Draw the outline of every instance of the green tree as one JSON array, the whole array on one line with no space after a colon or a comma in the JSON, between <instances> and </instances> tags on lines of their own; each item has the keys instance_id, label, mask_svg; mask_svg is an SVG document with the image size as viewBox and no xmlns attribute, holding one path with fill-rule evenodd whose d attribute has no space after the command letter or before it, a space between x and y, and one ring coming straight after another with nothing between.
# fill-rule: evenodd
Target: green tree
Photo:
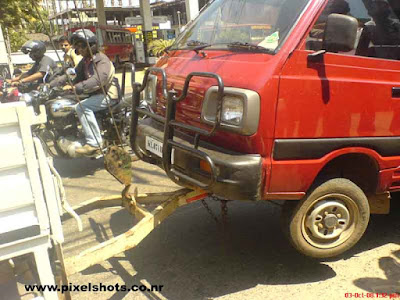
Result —
<instances>
[{"instance_id":1,"label":"green tree","mask_svg":"<svg viewBox=\"0 0 400 300\"><path fill-rule=\"evenodd\" d=\"M0 0L0 24L9 34L12 52L18 50L26 40L26 33L33 32L40 32L44 33L45 29L42 24L35 8L37 6L41 15L48 25L48 14L39 5L40 0Z\"/></svg>"}]
</instances>

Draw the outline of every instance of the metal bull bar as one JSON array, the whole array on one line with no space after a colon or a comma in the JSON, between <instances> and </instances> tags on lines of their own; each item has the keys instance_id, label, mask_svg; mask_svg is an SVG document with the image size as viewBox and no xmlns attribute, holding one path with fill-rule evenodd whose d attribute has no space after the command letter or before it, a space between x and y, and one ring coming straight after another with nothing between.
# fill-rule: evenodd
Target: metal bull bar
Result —
<instances>
[{"instance_id":1,"label":"metal bull bar","mask_svg":"<svg viewBox=\"0 0 400 300\"><path fill-rule=\"evenodd\" d=\"M200 136L204 136L208 137L212 136L220 125L222 106L222 101L224 93L224 85L220 76L216 74L207 72L192 72L187 77L181 94L178 98L176 90L167 90L167 76L164 69L152 67L146 70L142 84L136 82L133 86L132 101L132 118L130 134L130 139L131 147L135 153L139 158L143 158L147 154L140 152L136 145L136 139L139 114L143 114L155 120L164 124L163 151L162 163L165 171L169 178L177 184L182 185L182 181L176 179L182 179L186 182L205 190L210 189L215 183L217 179L217 169L213 161L208 154L198 149ZM193 77L197 77L214 78L218 83L217 104L215 122L211 130L207 130L176 121L176 109L177 103L184 100L187 96L190 82ZM161 84L162 95L167 101L167 107L165 117L143 109L139 109L140 98L140 94L146 87L148 83L148 77L150 73L157 73L161 75L162 85ZM207 162L210 166L211 174L209 183L205 183L193 178L177 169L171 161L172 151L174 148L186 153L188 153L198 158ZM183 129L194 133L193 148L177 142L173 140L175 129Z\"/></svg>"}]
</instances>

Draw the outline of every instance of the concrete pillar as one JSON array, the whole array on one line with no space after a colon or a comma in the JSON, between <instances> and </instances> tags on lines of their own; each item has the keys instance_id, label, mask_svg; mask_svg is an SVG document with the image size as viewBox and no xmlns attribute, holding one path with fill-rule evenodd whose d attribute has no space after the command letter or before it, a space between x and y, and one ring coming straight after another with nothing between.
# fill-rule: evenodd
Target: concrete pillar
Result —
<instances>
[{"instance_id":1,"label":"concrete pillar","mask_svg":"<svg viewBox=\"0 0 400 300\"><path fill-rule=\"evenodd\" d=\"M146 62L150 64L151 64L155 63L153 62L154 58L150 58L148 55L147 47L149 43L153 40L152 31L152 18L150 4L150 0L139 0L140 6L140 13L143 19L142 29L144 41L144 49L146 57Z\"/></svg>"},{"instance_id":2,"label":"concrete pillar","mask_svg":"<svg viewBox=\"0 0 400 300\"><path fill-rule=\"evenodd\" d=\"M104 6L104 1L102 0L96 0L96 13L97 15L98 25L106 25L106 18Z\"/></svg>"},{"instance_id":3,"label":"concrete pillar","mask_svg":"<svg viewBox=\"0 0 400 300\"><path fill-rule=\"evenodd\" d=\"M140 0L140 13L143 19L143 31L151 31L152 29L152 21L150 5L150 1L148 0Z\"/></svg>"},{"instance_id":4,"label":"concrete pillar","mask_svg":"<svg viewBox=\"0 0 400 300\"><path fill-rule=\"evenodd\" d=\"M192 20L198 15L199 11L199 1L197 0L185 0L186 10L186 16L187 22L188 22Z\"/></svg>"},{"instance_id":5,"label":"concrete pillar","mask_svg":"<svg viewBox=\"0 0 400 300\"><path fill-rule=\"evenodd\" d=\"M62 26L62 32L64 35L66 30L65 29L64 17L63 14L61 18Z\"/></svg>"}]
</instances>

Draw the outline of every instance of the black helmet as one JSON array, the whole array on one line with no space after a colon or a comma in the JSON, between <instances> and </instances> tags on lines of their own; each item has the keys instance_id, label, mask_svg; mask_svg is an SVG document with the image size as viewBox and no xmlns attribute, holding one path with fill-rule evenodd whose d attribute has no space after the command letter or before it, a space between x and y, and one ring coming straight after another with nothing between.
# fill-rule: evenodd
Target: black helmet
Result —
<instances>
[{"instance_id":1,"label":"black helmet","mask_svg":"<svg viewBox=\"0 0 400 300\"><path fill-rule=\"evenodd\" d=\"M81 42L88 43L92 48L92 46L97 44L97 38L95 34L91 31L87 29L79 29L72 34L70 38L71 44L74 45L79 42Z\"/></svg>"},{"instance_id":2,"label":"black helmet","mask_svg":"<svg viewBox=\"0 0 400 300\"><path fill-rule=\"evenodd\" d=\"M46 51L46 47L44 43L42 41L30 40L31 41L27 41L21 48L21 51L25 54L29 54L32 59L35 60L40 60L44 55Z\"/></svg>"}]
</instances>

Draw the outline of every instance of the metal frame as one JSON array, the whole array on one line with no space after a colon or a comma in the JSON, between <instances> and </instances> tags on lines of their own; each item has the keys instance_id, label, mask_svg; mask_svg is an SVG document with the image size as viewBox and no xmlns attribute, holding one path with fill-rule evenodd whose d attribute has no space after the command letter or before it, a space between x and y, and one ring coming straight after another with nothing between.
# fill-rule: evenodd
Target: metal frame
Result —
<instances>
[{"instance_id":1,"label":"metal frame","mask_svg":"<svg viewBox=\"0 0 400 300\"><path fill-rule=\"evenodd\" d=\"M11 142L3 141L5 146L1 148L2 160L0 166L2 172L18 169L27 170L27 184L16 179L15 183L20 189L29 186L31 190L23 196L24 202L17 204L6 202L1 211L20 218L19 213L24 209L32 210L36 215L40 229L38 234L24 238L15 238L12 242L0 244L0 262L17 256L32 253L35 261L41 285L54 285L55 282L48 251L51 246L51 241L62 242L63 238L61 222L57 222L59 215L59 209L53 180L49 172L49 167L41 145L37 139L32 137L31 126L47 122L44 105L39 107L41 114L35 115L32 107L27 107L24 102L3 104L0 112L1 118L0 127L10 130ZM57 292L45 290L43 294L45 300L58 300ZM5 199L13 196L3 191Z\"/></svg>"},{"instance_id":2,"label":"metal frame","mask_svg":"<svg viewBox=\"0 0 400 300\"><path fill-rule=\"evenodd\" d=\"M125 207L131 214L140 220L137 224L124 233L104 242L85 250L76 256L64 259L65 272L67 276L74 274L96 264L104 261L122 252L135 247L163 221L179 207L195 201L203 199L208 196L208 193L200 189L195 190L185 189L181 189L173 192L163 193L138 194L136 188L133 195L127 194L128 185L121 195L106 197L97 197L82 203L74 208L75 212L81 214L99 208L119 206ZM155 209L149 211L142 206L145 205L153 205L158 204Z\"/></svg>"},{"instance_id":3,"label":"metal frame","mask_svg":"<svg viewBox=\"0 0 400 300\"><path fill-rule=\"evenodd\" d=\"M204 136L208 137L213 136L216 130L220 127L222 107L222 103L224 94L224 84L220 76L214 73L206 72L192 72L186 78L182 93L178 98L176 90L167 91L167 76L164 69L153 67L147 69L144 76L142 84L136 82L132 86L133 90L132 97L132 117L130 135L131 148L139 158L143 158L144 153L140 153L136 146L136 139L139 114L143 114L155 120L164 124L163 153L162 164L166 173L171 180L179 185L184 184L180 179L188 183L187 187L195 186L207 190L211 189L217 179L217 169L214 162L208 154L198 149L200 136ZM193 77L214 78L217 82L218 89L217 92L217 107L215 119L215 123L210 131L206 130L177 121L175 117L176 113L176 104L187 97L190 82ZM163 97L167 100L166 116L164 117L148 111L139 108L140 98L140 94L146 87L148 83L148 78L150 73L157 73L161 75L161 89ZM172 152L177 147L180 151L188 153L208 163L210 167L210 179L207 184L191 177L175 168L171 160ZM194 132L193 148L174 141L174 133L175 129L182 129L188 131Z\"/></svg>"}]
</instances>

